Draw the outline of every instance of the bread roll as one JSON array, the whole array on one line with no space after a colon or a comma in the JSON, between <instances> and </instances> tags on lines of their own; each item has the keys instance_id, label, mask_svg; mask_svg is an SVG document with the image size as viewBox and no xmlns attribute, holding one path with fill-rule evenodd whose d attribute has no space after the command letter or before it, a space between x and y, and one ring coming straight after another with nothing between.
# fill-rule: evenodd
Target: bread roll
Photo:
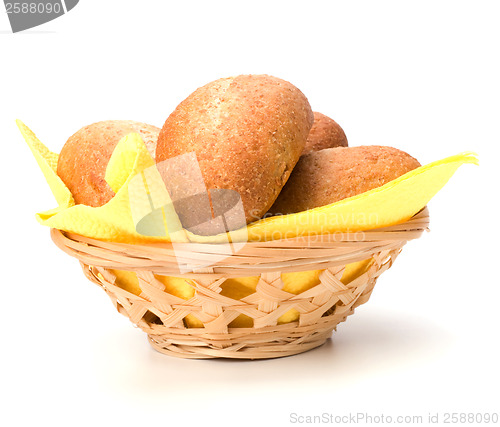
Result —
<instances>
[{"instance_id":1,"label":"bread roll","mask_svg":"<svg viewBox=\"0 0 500 427\"><path fill-rule=\"evenodd\" d=\"M314 112L314 122L309 134L306 144L306 146L302 154L304 155L314 151L319 151L327 148L342 147L348 147L348 142L346 136L342 128L334 120L323 114L318 112Z\"/></svg>"},{"instance_id":2,"label":"bread roll","mask_svg":"<svg viewBox=\"0 0 500 427\"><path fill-rule=\"evenodd\" d=\"M341 147L326 149L308 154L301 157L285 187L270 210L269 214L287 214L299 212L333 203L346 198L354 196L383 185L420 166L418 161L406 153L391 147L377 146L360 146L358 147Z\"/></svg>"},{"instance_id":3,"label":"bread roll","mask_svg":"<svg viewBox=\"0 0 500 427\"><path fill-rule=\"evenodd\" d=\"M182 102L167 119L159 135L156 156L157 163L191 152L195 152L206 188L213 192L218 189L232 190L241 196L244 210L244 223L236 222L227 229L237 228L261 217L271 206L289 177L305 146L308 134L313 122L313 114L307 99L300 90L288 82L268 75L243 75L216 80L198 89ZM196 226L210 219L210 212L198 207L195 201L183 203L179 201L186 197L185 186L174 184L169 188L182 224L197 234L214 234L225 230L220 228ZM234 197L227 196L228 210L234 202ZM214 211L214 204L212 198L210 204Z\"/></svg>"},{"instance_id":4,"label":"bread roll","mask_svg":"<svg viewBox=\"0 0 500 427\"><path fill-rule=\"evenodd\" d=\"M107 165L114 149L118 142L125 136L131 133L140 133L150 153L154 158L157 140L160 129L154 126L134 121L118 120L112 120L94 123L79 130L67 140L60 153L56 172L74 196L75 203L96 207L105 205L115 194L104 179Z\"/></svg>"}]
</instances>

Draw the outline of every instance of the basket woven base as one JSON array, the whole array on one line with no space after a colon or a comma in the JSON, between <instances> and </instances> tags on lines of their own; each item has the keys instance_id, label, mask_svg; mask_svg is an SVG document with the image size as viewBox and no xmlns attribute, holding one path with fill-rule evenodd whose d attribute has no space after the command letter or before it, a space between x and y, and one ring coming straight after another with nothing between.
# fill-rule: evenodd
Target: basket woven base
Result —
<instances>
[{"instance_id":1,"label":"basket woven base","mask_svg":"<svg viewBox=\"0 0 500 427\"><path fill-rule=\"evenodd\" d=\"M426 208L407 222L386 228L353 234L343 233L340 240L329 235L264 242L250 242L236 253L209 264L220 248L215 245L186 244L175 251L171 244L153 245L135 245L106 242L52 230L52 239L62 250L79 259L86 277L105 290L118 311L147 333L150 344L159 352L175 357L205 359L211 358L260 359L281 357L301 353L322 345L331 335L336 326L354 312L355 308L368 301L378 277L391 266L407 241L418 238L428 225L428 211ZM283 274L315 270L319 276L318 283L298 293L287 292L284 287ZM257 282L254 292L241 298L230 298L223 292L225 280L252 276ZM176 277L189 284L193 296L187 299L168 293L160 276ZM140 288L138 293L132 293L120 286L115 274L116 270L133 272ZM343 275L347 264L370 260L366 267L347 281ZM179 264L184 259L199 266L187 274L179 273ZM232 327L235 320L243 317L251 322L252 327ZM294 310L297 319L284 324L282 318ZM193 327L185 320L193 316L202 327Z\"/></svg>"},{"instance_id":2,"label":"basket woven base","mask_svg":"<svg viewBox=\"0 0 500 427\"><path fill-rule=\"evenodd\" d=\"M272 327L253 330L249 333L245 328L235 329L229 328L230 340L220 337L216 339L208 334L191 337L180 337L175 333L159 335L148 335L149 342L155 350L174 357L204 359L213 358L263 359L283 357L301 353L323 345L330 336L339 322L336 316L328 316L316 324L305 327L298 327L298 322L281 325L281 328ZM224 349L216 347L227 345Z\"/></svg>"},{"instance_id":3,"label":"basket woven base","mask_svg":"<svg viewBox=\"0 0 500 427\"><path fill-rule=\"evenodd\" d=\"M128 317L138 326L148 334L148 339L153 348L161 353L176 357L202 359L215 358L264 359L288 356L304 352L323 345L338 325L354 312L354 308L368 301L378 276L391 266L401 249L398 249L377 254L371 267L354 281L345 286L338 280L343 268L335 267L325 269L321 276L321 284L299 295L291 294L287 295L289 307L304 308L299 321L262 327L244 328L229 328L226 323L234 317L225 318L224 313L230 314L231 305L204 328L187 328L179 323L174 327L165 326L154 314L159 312L149 301L145 304L144 299L129 293L114 284L114 277L107 269L81 264L86 276L105 290L119 312ZM268 312L261 312L257 307L264 309L262 301L254 307L262 318L277 318L287 307L286 300L281 300L279 306L274 300ZM276 274L262 273L258 289L268 300L272 297L265 285L273 287L273 278ZM207 289L194 280L201 295L203 289ZM143 279L140 284L147 290L147 285ZM207 283L217 283L217 278ZM258 318L253 321L258 324Z\"/></svg>"}]
</instances>

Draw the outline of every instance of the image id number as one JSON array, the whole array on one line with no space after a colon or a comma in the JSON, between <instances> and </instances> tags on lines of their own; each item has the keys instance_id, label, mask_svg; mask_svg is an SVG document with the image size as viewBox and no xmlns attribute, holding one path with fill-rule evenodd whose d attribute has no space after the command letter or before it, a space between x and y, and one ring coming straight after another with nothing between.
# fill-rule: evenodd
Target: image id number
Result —
<instances>
[{"instance_id":1,"label":"image id number","mask_svg":"<svg viewBox=\"0 0 500 427\"><path fill-rule=\"evenodd\" d=\"M5 3L7 14L41 14L48 13L46 14L55 13L60 13L62 8L61 3L25 3L18 2L14 3Z\"/></svg>"}]
</instances>

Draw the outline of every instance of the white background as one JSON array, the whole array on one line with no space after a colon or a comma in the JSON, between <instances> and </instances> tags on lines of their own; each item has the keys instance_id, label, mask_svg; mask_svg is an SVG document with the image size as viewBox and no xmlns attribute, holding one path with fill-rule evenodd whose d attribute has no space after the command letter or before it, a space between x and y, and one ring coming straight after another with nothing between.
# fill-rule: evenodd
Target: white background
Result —
<instances>
[{"instance_id":1,"label":"white background","mask_svg":"<svg viewBox=\"0 0 500 427\"><path fill-rule=\"evenodd\" d=\"M453 412L499 412L499 361L498 187L500 89L498 2L312 1L195 2L83 0L67 15L26 32L11 35L6 14L0 14L0 102L2 209L1 340L0 424L12 426L113 425L129 426L212 425L291 425L291 413L306 415L365 413L388 416L437 414ZM399 147L426 163L467 150L479 152L481 166L464 165L430 204L431 232L408 244L394 266L380 279L370 301L343 324L325 346L302 355L267 361L201 361L170 358L151 350L144 334L115 311L104 292L85 279L77 262L57 249L49 239L49 230L37 224L33 213L55 207L55 202L13 120L20 118L54 151L59 151L67 138L85 124L104 119L133 119L161 126L174 107L197 87L217 78L242 73L268 73L291 81L307 95L314 110L330 115L343 126L351 145L378 144Z\"/></svg>"}]
</instances>

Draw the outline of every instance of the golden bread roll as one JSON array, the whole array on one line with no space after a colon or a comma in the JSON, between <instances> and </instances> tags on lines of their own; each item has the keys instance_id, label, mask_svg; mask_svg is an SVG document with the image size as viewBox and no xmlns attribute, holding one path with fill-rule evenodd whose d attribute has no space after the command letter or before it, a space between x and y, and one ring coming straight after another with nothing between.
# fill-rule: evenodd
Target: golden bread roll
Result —
<instances>
[{"instance_id":1,"label":"golden bread roll","mask_svg":"<svg viewBox=\"0 0 500 427\"><path fill-rule=\"evenodd\" d=\"M57 173L73 195L75 203L96 207L104 205L113 197L114 193L105 180L106 168L113 151L118 142L125 136L131 133L139 133L142 137L150 154L154 157L155 153L157 140L160 129L154 126L139 122L124 120L111 120L94 123L81 129L69 138L63 147L58 158Z\"/></svg>"},{"instance_id":2,"label":"golden bread roll","mask_svg":"<svg viewBox=\"0 0 500 427\"><path fill-rule=\"evenodd\" d=\"M308 134L313 122L313 114L307 99L301 91L287 81L267 75L242 75L235 77L223 78L210 83L198 89L181 102L166 121L159 135L156 156L157 163L170 164L162 161L189 153L196 154L203 180L211 196L210 205L216 217L212 194L218 189L232 190L241 196L244 212L243 223L228 218L228 229L237 228L261 217L271 206L288 179L305 146ZM189 191L178 179L175 184L169 179L165 179L181 221L185 227L198 234L214 234L225 230L220 228L200 225L210 219L210 212L198 207L197 202L184 197ZM223 191L219 191L220 197L229 199L218 203L229 207L236 202L231 195L224 196ZM191 172L182 167L186 174L184 180L189 182Z\"/></svg>"},{"instance_id":3,"label":"golden bread roll","mask_svg":"<svg viewBox=\"0 0 500 427\"><path fill-rule=\"evenodd\" d=\"M323 114L318 112L314 112L314 122L309 134L304 151L303 150L302 156L314 151L319 151L327 148L342 147L348 147L348 142L346 136L342 128L334 120Z\"/></svg>"},{"instance_id":4,"label":"golden bread roll","mask_svg":"<svg viewBox=\"0 0 500 427\"><path fill-rule=\"evenodd\" d=\"M420 166L419 162L408 154L395 148L382 146L361 146L357 147L341 147L326 149L302 156L293 171L290 178L274 204L268 214L287 214L299 212L333 203L346 198L351 197L381 186Z\"/></svg>"}]
</instances>

